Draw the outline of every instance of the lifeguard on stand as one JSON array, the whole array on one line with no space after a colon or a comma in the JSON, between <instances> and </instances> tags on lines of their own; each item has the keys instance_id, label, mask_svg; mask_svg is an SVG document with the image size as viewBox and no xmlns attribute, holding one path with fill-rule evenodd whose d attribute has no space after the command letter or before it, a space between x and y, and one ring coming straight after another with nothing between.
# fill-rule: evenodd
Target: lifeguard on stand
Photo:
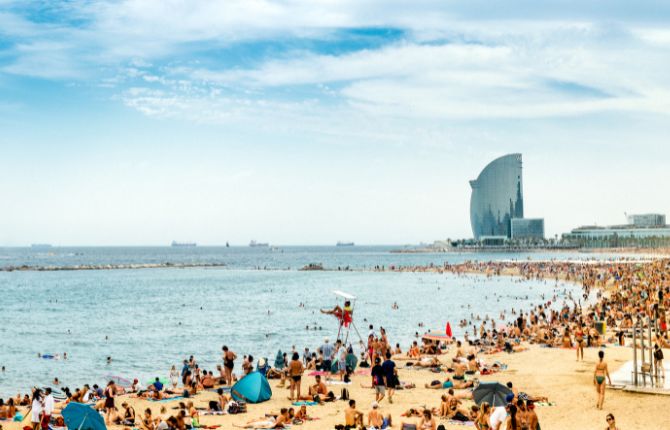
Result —
<instances>
[{"instance_id":1,"label":"lifeguard on stand","mask_svg":"<svg viewBox=\"0 0 670 430\"><path fill-rule=\"evenodd\" d=\"M353 309L349 300L344 302L344 308L337 305L331 310L325 310L321 309L321 312L324 314L334 315L338 320L341 326L348 328L353 320Z\"/></svg>"},{"instance_id":2,"label":"lifeguard on stand","mask_svg":"<svg viewBox=\"0 0 670 430\"><path fill-rule=\"evenodd\" d=\"M332 291L336 296L340 297L344 300L343 307L338 304L331 310L321 309L321 313L335 316L339 323L337 340L342 339L345 345L347 343L351 326L358 336L360 343L364 345L364 343L354 323L353 318L354 305L356 297L340 291Z\"/></svg>"}]
</instances>

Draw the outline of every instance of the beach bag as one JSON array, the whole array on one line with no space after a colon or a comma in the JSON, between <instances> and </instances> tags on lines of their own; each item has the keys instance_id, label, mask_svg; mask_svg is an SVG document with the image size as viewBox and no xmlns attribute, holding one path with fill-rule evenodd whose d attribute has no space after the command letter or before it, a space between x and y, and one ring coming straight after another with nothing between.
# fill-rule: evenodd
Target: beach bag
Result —
<instances>
[{"instance_id":1,"label":"beach bag","mask_svg":"<svg viewBox=\"0 0 670 430\"><path fill-rule=\"evenodd\" d=\"M228 414L236 414L240 412L240 406L237 402L233 401L231 401L228 405L227 410Z\"/></svg>"},{"instance_id":2,"label":"beach bag","mask_svg":"<svg viewBox=\"0 0 670 430\"><path fill-rule=\"evenodd\" d=\"M341 400L349 400L349 393L347 389L348 388L343 388L341 392Z\"/></svg>"}]
</instances>

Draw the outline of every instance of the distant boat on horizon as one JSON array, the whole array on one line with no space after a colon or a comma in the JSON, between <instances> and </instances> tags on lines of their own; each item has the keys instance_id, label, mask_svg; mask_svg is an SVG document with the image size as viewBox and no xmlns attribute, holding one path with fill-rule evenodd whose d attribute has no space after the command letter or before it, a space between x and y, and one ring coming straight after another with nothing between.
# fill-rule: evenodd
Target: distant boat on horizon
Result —
<instances>
[{"instance_id":1,"label":"distant boat on horizon","mask_svg":"<svg viewBox=\"0 0 670 430\"><path fill-rule=\"evenodd\" d=\"M225 245L227 248L230 247L229 242L226 242L226 245Z\"/></svg>"},{"instance_id":2,"label":"distant boat on horizon","mask_svg":"<svg viewBox=\"0 0 670 430\"><path fill-rule=\"evenodd\" d=\"M34 244L31 244L31 248L34 249L48 249L52 248L52 245L47 243L38 243Z\"/></svg>"},{"instance_id":3,"label":"distant boat on horizon","mask_svg":"<svg viewBox=\"0 0 670 430\"><path fill-rule=\"evenodd\" d=\"M269 243L264 243L258 242L254 240L251 240L249 244L250 247L269 247Z\"/></svg>"},{"instance_id":4,"label":"distant boat on horizon","mask_svg":"<svg viewBox=\"0 0 670 430\"><path fill-rule=\"evenodd\" d=\"M338 241L336 245L336 246L341 247L351 246L355 246L354 242L346 242Z\"/></svg>"},{"instance_id":5,"label":"distant boat on horizon","mask_svg":"<svg viewBox=\"0 0 670 430\"><path fill-rule=\"evenodd\" d=\"M172 241L171 246L174 247L195 247L198 245L194 242L182 242Z\"/></svg>"}]
</instances>

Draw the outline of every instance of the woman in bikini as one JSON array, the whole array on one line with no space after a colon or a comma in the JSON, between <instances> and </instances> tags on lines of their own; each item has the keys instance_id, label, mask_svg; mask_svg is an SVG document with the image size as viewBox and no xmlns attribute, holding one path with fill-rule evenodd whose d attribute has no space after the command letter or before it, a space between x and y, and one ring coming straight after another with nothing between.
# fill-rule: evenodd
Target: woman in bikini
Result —
<instances>
[{"instance_id":1,"label":"woman in bikini","mask_svg":"<svg viewBox=\"0 0 670 430\"><path fill-rule=\"evenodd\" d=\"M480 410L478 415L475 421L475 424L478 430L488 430L490 426L489 423L490 415L491 411L489 403L483 402L480 406Z\"/></svg>"},{"instance_id":2,"label":"woman in bikini","mask_svg":"<svg viewBox=\"0 0 670 430\"><path fill-rule=\"evenodd\" d=\"M424 430L436 430L436 423L432 415L430 410L427 409L423 411L423 416L419 424L419 429Z\"/></svg>"},{"instance_id":3,"label":"woman in bikini","mask_svg":"<svg viewBox=\"0 0 670 430\"><path fill-rule=\"evenodd\" d=\"M581 355L581 359L583 362L584 356L584 332L583 327L580 322L577 327L574 334L576 344L577 348L577 361L579 361Z\"/></svg>"},{"instance_id":4,"label":"woman in bikini","mask_svg":"<svg viewBox=\"0 0 670 430\"><path fill-rule=\"evenodd\" d=\"M294 351L292 358L292 360L289 365L290 387L290 395L289 400L296 400L300 398L301 384L301 378L304 371L303 365L298 353ZM294 397L294 392L297 391L297 397Z\"/></svg>"},{"instance_id":5,"label":"woman in bikini","mask_svg":"<svg viewBox=\"0 0 670 430\"><path fill-rule=\"evenodd\" d=\"M604 351L600 350L598 353L599 361L596 365L594 373L594 385L596 385L596 389L598 394L597 407L598 409L602 409L604 401L605 393L605 379L606 377L610 385L612 384L608 369L607 363L604 360Z\"/></svg>"}]
</instances>

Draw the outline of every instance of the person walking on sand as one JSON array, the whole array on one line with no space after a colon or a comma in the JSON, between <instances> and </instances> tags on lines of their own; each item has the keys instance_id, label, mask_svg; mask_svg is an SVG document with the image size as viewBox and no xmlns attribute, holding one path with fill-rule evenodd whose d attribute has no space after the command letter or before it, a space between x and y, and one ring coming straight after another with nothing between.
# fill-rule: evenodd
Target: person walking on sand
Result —
<instances>
[{"instance_id":1,"label":"person walking on sand","mask_svg":"<svg viewBox=\"0 0 670 430\"><path fill-rule=\"evenodd\" d=\"M381 402L385 395L385 389L384 372L380 362L381 361L378 356L375 360L375 364L371 370L372 384L375 390L375 399L377 402Z\"/></svg>"},{"instance_id":2,"label":"person walking on sand","mask_svg":"<svg viewBox=\"0 0 670 430\"><path fill-rule=\"evenodd\" d=\"M382 368L384 375L386 389L389 403L393 403L393 396L395 389L398 384L397 370L395 362L391 358L392 356L390 351L387 350L385 355L386 359L382 364Z\"/></svg>"},{"instance_id":3,"label":"person walking on sand","mask_svg":"<svg viewBox=\"0 0 670 430\"><path fill-rule=\"evenodd\" d=\"M289 365L290 387L290 395L289 400L293 401L298 400L301 396L301 378L304 371L304 367L299 355L297 352L293 352L292 359ZM293 395L297 391L297 397Z\"/></svg>"},{"instance_id":4,"label":"person walking on sand","mask_svg":"<svg viewBox=\"0 0 670 430\"><path fill-rule=\"evenodd\" d=\"M602 409L604 401L605 393L605 377L608 380L610 385L612 384L608 369L607 363L604 360L604 351L600 350L598 353L599 361L596 365L594 373L594 377L593 381L597 391L598 396L597 405L597 409Z\"/></svg>"},{"instance_id":5,"label":"person walking on sand","mask_svg":"<svg viewBox=\"0 0 670 430\"><path fill-rule=\"evenodd\" d=\"M225 375L226 385L232 386L234 362L237 357L233 351L229 350L225 344L222 348L223 353L223 357Z\"/></svg>"}]
</instances>

